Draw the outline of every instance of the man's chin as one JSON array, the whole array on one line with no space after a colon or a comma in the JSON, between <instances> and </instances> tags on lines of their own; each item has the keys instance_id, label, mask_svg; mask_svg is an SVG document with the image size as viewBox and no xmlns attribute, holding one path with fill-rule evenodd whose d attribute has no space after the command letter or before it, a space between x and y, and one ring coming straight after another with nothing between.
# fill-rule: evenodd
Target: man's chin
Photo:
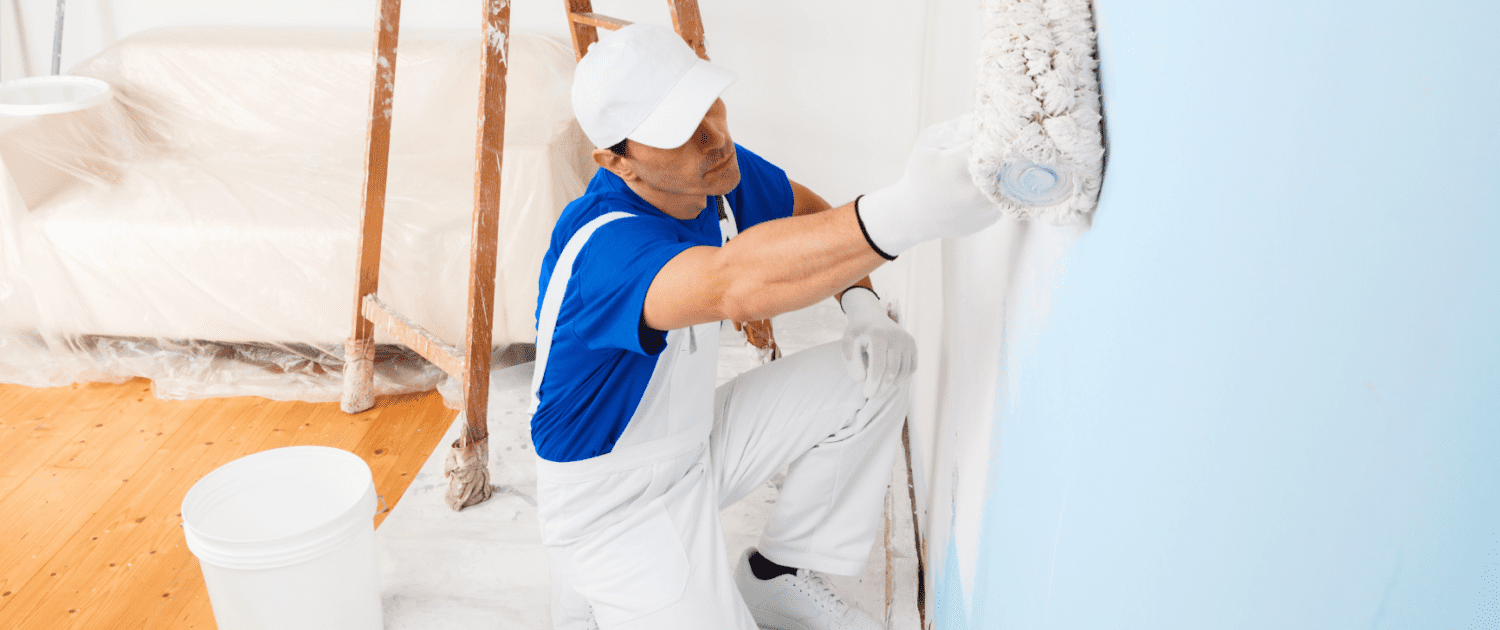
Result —
<instances>
[{"instance_id":1,"label":"man's chin","mask_svg":"<svg viewBox=\"0 0 1500 630\"><path fill-rule=\"evenodd\" d=\"M720 173L716 173L710 174L710 190L709 194L713 196L718 196L727 194L736 188L740 182L741 178L741 174L737 164L731 166Z\"/></svg>"}]
</instances>

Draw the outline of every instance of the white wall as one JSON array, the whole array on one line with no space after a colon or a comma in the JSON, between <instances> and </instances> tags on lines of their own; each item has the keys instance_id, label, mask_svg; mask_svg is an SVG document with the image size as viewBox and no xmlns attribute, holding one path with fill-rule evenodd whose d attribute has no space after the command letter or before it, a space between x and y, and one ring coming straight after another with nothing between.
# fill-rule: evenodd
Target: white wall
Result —
<instances>
[{"instance_id":1,"label":"white wall","mask_svg":"<svg viewBox=\"0 0 1500 630\"><path fill-rule=\"evenodd\" d=\"M962 108L923 89L927 84L951 82L952 68L933 63L929 34L946 15L950 1L873 0L864 2L801 2L794 0L723 2L700 2L710 57L742 75L725 95L737 140L787 169L793 177L838 204L898 176L908 147L922 122L958 113ZM63 63L64 70L123 37L148 29L167 26L223 25L373 30L377 6L375 0L71 0L67 5ZM23 8L33 74L46 74L50 65L54 4L46 0L0 0L0 77L15 78L24 75L12 2ZM404 32L422 29L478 29L480 6L479 0L421 0L402 3ZM513 28L566 38L562 0L530 0L513 4ZM598 0L595 10L627 19L671 24L665 0ZM967 56L958 72L972 77L972 56ZM935 38L938 49L951 44L943 38Z\"/></svg>"}]
</instances>

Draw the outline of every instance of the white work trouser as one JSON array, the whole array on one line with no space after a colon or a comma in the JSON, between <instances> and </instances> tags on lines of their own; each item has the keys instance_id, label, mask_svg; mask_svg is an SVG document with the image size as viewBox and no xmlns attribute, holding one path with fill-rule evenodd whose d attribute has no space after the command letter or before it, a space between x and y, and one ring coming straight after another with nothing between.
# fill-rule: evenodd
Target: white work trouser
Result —
<instances>
[{"instance_id":1,"label":"white work trouser","mask_svg":"<svg viewBox=\"0 0 1500 630\"><path fill-rule=\"evenodd\" d=\"M888 393L867 400L845 370L836 342L793 354L745 373L715 390L714 416L689 430L632 448L623 458L602 457L573 463L538 461L539 520L552 558L554 629L585 629L591 608L603 630L757 630L735 585L718 512L742 498L785 467L788 475L758 547L762 554L779 564L850 576L863 571L875 535L909 398L908 383L899 383Z\"/></svg>"}]
</instances>

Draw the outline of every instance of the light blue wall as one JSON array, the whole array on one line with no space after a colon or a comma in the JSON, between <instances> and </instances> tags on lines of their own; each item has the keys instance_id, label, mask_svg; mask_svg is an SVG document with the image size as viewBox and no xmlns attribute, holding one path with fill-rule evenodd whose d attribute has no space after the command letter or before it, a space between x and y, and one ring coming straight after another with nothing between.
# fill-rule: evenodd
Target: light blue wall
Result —
<instances>
[{"instance_id":1,"label":"light blue wall","mask_svg":"<svg viewBox=\"0 0 1500 630\"><path fill-rule=\"evenodd\" d=\"M1162 2L1098 0L1111 157L1095 227L1071 250L1048 323L1018 381L998 405L990 487L973 590L966 594L952 570L936 579L937 626L948 629L1500 629L1500 46L1500 6L1493 2Z\"/></svg>"}]
</instances>

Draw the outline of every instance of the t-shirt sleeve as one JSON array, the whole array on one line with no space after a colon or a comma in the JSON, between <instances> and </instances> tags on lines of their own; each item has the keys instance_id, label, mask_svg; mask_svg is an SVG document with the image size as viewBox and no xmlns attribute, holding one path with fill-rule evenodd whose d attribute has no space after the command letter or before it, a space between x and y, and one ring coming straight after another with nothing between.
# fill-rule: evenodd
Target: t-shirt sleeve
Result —
<instances>
[{"instance_id":1,"label":"t-shirt sleeve","mask_svg":"<svg viewBox=\"0 0 1500 630\"><path fill-rule=\"evenodd\" d=\"M660 222L648 217L634 217L614 221L600 228L579 253L574 272L575 294L573 332L590 350L617 349L648 355L659 353L665 346L666 333L645 326L642 315L645 296L656 275L669 260L695 244L683 240Z\"/></svg>"},{"instance_id":2,"label":"t-shirt sleeve","mask_svg":"<svg viewBox=\"0 0 1500 630\"><path fill-rule=\"evenodd\" d=\"M788 177L783 170L741 146L735 145L741 173L741 183L725 197L734 211L738 229L742 231L761 222L792 216L795 200Z\"/></svg>"}]
</instances>

